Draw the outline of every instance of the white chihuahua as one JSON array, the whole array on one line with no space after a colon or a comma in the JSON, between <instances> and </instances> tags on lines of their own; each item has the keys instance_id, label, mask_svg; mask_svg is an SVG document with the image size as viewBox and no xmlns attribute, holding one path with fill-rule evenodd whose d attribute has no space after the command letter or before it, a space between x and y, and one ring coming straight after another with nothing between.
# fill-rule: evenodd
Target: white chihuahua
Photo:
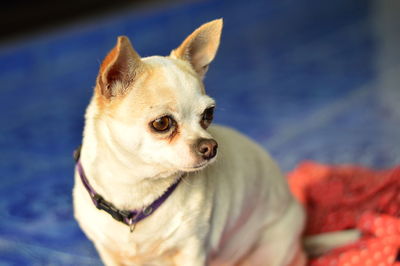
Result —
<instances>
[{"instance_id":1,"label":"white chihuahua","mask_svg":"<svg viewBox=\"0 0 400 266\"><path fill-rule=\"evenodd\" d=\"M222 27L222 19L206 23L196 30L176 49L168 57L156 56L142 58L136 53L127 37L119 37L116 45L107 56L101 65L93 97L87 109L83 143L75 177L74 198L75 217L86 234L94 243L105 265L174 265L185 266L208 265L304 265L306 261L302 246L301 238L305 216L302 208L291 195L285 179L271 157L258 145L233 130L219 126L211 126L215 101L206 94L202 80L218 49Z\"/></svg>"}]
</instances>

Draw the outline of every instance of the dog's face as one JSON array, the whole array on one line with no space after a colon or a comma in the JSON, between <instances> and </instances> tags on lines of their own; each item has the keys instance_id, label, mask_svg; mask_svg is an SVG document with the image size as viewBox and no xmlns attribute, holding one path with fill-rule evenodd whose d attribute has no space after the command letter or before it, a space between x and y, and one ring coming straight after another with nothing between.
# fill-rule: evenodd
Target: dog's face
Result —
<instances>
[{"instance_id":1,"label":"dog's face","mask_svg":"<svg viewBox=\"0 0 400 266\"><path fill-rule=\"evenodd\" d=\"M218 48L222 26L222 20L217 20L203 25L195 31L176 49L168 57L154 56L141 59L135 51L126 37L119 37L117 44L106 57L101 66L95 91L95 102L98 112L96 121L98 130L104 141L118 158L128 164L130 160L140 161L152 166L161 174L167 175L180 171L186 172L200 170L216 158L217 150L217 143L206 130L212 121L215 104L214 100L206 95L202 80L210 63L213 59Z\"/></svg>"}]
</instances>

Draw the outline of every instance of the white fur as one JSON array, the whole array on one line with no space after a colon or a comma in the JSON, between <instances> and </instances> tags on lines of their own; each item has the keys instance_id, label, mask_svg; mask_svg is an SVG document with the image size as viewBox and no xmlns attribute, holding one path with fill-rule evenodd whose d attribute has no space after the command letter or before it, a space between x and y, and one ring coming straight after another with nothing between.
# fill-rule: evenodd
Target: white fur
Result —
<instances>
[{"instance_id":1,"label":"white fur","mask_svg":"<svg viewBox=\"0 0 400 266\"><path fill-rule=\"evenodd\" d=\"M220 34L221 22L213 22L201 27L190 36L195 41L188 40L169 57L157 56L139 59L127 39L119 38L117 60L105 59L104 73L100 72L103 84L108 82L108 71L120 65L126 69L124 58L135 61L131 64L141 69L133 84L131 80L113 83L113 88L104 95L97 89L87 109L81 156L81 162L91 186L107 200L120 209L128 210L141 208L150 204L183 174L184 178L169 198L151 215L137 224L134 232L130 233L128 226L115 220L108 213L96 209L81 181L79 175L75 173L75 185L73 193L75 216L86 235L93 241L105 265L177 265L181 266L214 265L265 265L276 266L293 265L300 266L305 264L300 238L304 224L304 212L289 191L285 178L269 155L259 146L234 130L219 126L204 129L199 122L205 109L216 104L214 100L205 94L201 80L207 68L198 62L210 62L218 46L219 38L209 38L214 44L206 49L193 50L186 47L199 39L203 45L208 34ZM149 123L163 115L170 115L175 119L179 129L177 134L169 140L149 130ZM216 139L219 145L217 157L209 161L200 159L193 147L198 139ZM196 63L180 59L177 55L182 54L187 57L187 50L196 52L195 57L201 60ZM196 65L196 72L191 65Z\"/></svg>"},{"instance_id":2,"label":"white fur","mask_svg":"<svg viewBox=\"0 0 400 266\"><path fill-rule=\"evenodd\" d=\"M175 265L203 265L208 257L212 261L227 265L233 265L256 244L270 248L271 252L261 260L259 265L286 265L296 253L303 225L304 215L300 207L291 196L284 179L276 165L265 152L248 139L229 129L215 126L209 130L218 142L220 147L217 161L202 171L190 173L166 202L151 216L137 225L135 230L131 235L127 226L115 221L107 214L96 209L90 199L86 191L77 177L74 193L77 220L100 251L102 245L109 245L118 250L124 250L125 254L139 255L146 252L146 248L151 247L153 241L163 241L161 245L149 260L155 260L163 253L177 248L186 255ZM115 192L133 195L126 198L125 206L134 206L130 202L139 201L155 194L156 184L147 191L134 185L131 186L110 182ZM114 171L111 176L117 180L126 173ZM105 264L114 265L111 261L107 261L106 252L102 254ZM114 203L118 197L105 197ZM85 167L91 182L93 181L89 173L89 168ZM101 194L101 187L96 185L96 190ZM86 167L85 156L81 161ZM99 166L109 162L97 162ZM269 258L273 263L265 264ZM86 154L83 149L82 156Z\"/></svg>"},{"instance_id":3,"label":"white fur","mask_svg":"<svg viewBox=\"0 0 400 266\"><path fill-rule=\"evenodd\" d=\"M156 61L172 71L168 72L165 86L181 88L173 105L177 109L172 112L182 126L182 135L173 147L164 147L165 143L154 142L151 135L137 125L127 125L109 117L99 119L98 108L93 100L88 108L81 157L81 162L91 185L106 199L122 209L133 209L148 205L162 193L191 163L188 143L193 139L214 137L219 144L218 157L215 163L200 171L190 172L167 201L151 216L138 224L132 235L127 226L116 221L105 212L97 210L77 175L75 180L74 197L75 215L88 237L93 240L106 264L115 265L112 258L108 258L104 246L120 251L127 257L150 253L152 257L143 259L157 264L157 257L171 250L177 250L180 255L176 257L177 265L204 265L207 259L231 265L247 254L256 245L270 245L272 250L279 246L279 250L269 255L276 265L284 265L293 255L290 248L297 245L303 225L303 214L299 206L291 196L284 178L271 158L258 146L233 130L215 126L206 131L198 125L199 116L206 106L215 103L210 97L201 94L199 89L192 89L199 84L174 66L170 59L154 57L143 61ZM268 228L283 227L276 235L270 236ZM155 251L149 250L154 242L163 242ZM286 218L295 214L296 218L283 222ZM155 112L164 113L165 106ZM126 105L122 104L121 109L125 111ZM130 265L129 258L125 264ZM151 157L152 152L158 153Z\"/></svg>"}]
</instances>

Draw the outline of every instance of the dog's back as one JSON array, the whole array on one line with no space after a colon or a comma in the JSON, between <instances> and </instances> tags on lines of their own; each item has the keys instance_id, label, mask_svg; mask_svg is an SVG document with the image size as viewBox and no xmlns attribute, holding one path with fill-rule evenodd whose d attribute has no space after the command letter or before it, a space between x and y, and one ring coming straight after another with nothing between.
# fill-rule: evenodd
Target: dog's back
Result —
<instances>
[{"instance_id":1,"label":"dog's back","mask_svg":"<svg viewBox=\"0 0 400 266\"><path fill-rule=\"evenodd\" d=\"M271 265L286 265L301 248L299 243L304 221L304 215L302 209L293 198L289 190L285 179L277 166L270 156L257 144L235 131L224 127L216 126L210 128L210 132L220 144L219 157L215 163L205 170L208 179L209 190L214 191L209 194L214 196L213 203L213 213L211 217L210 240L215 255L214 259L219 263L224 262L230 262L226 265L242 260L253 263L248 265L263 265L271 256Z\"/></svg>"}]
</instances>

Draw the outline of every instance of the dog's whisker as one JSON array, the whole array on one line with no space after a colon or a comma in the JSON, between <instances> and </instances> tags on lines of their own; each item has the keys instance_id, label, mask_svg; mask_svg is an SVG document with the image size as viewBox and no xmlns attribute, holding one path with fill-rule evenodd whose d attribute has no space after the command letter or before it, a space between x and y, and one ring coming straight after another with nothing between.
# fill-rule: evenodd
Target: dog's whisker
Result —
<instances>
[{"instance_id":1,"label":"dog's whisker","mask_svg":"<svg viewBox=\"0 0 400 266\"><path fill-rule=\"evenodd\" d=\"M194 184L189 182L187 179L187 175L183 177L182 180L182 184L183 184L190 187L194 187L195 185Z\"/></svg>"}]
</instances>

